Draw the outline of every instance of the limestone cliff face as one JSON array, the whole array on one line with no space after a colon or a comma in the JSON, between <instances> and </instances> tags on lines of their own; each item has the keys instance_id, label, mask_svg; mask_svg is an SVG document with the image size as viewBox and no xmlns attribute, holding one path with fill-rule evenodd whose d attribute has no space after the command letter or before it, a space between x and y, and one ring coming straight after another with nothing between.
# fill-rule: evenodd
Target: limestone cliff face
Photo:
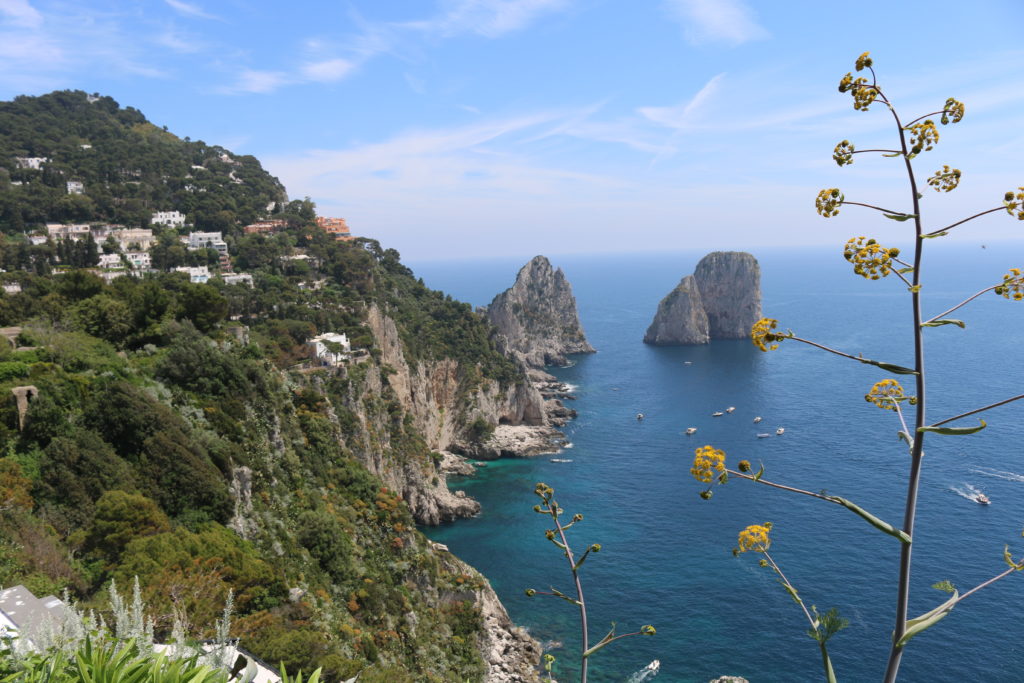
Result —
<instances>
[{"instance_id":1,"label":"limestone cliff face","mask_svg":"<svg viewBox=\"0 0 1024 683\"><path fill-rule=\"evenodd\" d=\"M713 252L704 257L698 264L693 275L684 277L680 284L661 301L657 312L644 338L645 343L657 345L684 345L708 343L712 339L734 339L747 337L752 326L761 316L760 268L756 259L747 252Z\"/></svg>"},{"instance_id":2,"label":"limestone cliff face","mask_svg":"<svg viewBox=\"0 0 1024 683\"><path fill-rule=\"evenodd\" d=\"M761 316L760 268L753 255L743 252L714 252L704 257L697 265L694 276L700 291L708 321L710 339L735 339L749 336L751 327Z\"/></svg>"},{"instance_id":3,"label":"limestone cliff face","mask_svg":"<svg viewBox=\"0 0 1024 683\"><path fill-rule=\"evenodd\" d=\"M497 342L503 352L530 367L538 368L548 365L564 365L568 363L567 354L580 353L594 353L594 349L587 341L580 323L572 290L561 269L554 270L547 258L538 255L521 269L513 287L498 295L486 309L486 315L498 330Z\"/></svg>"},{"instance_id":4,"label":"limestone cliff face","mask_svg":"<svg viewBox=\"0 0 1024 683\"><path fill-rule=\"evenodd\" d=\"M644 343L656 345L706 344L709 340L709 322L694 276L688 274L659 304L658 310L643 339Z\"/></svg>"},{"instance_id":5,"label":"limestone cliff face","mask_svg":"<svg viewBox=\"0 0 1024 683\"><path fill-rule=\"evenodd\" d=\"M536 387L527 381L503 387L497 381L485 379L470 384L456 360L421 361L412 368L405 357L395 322L375 306L368 311L367 321L382 355L377 363L365 362L360 370L365 374L359 390L353 389L346 406L359 417L363 427L346 444L365 466L405 499L418 522L432 525L477 513L481 507L476 501L449 490L437 463L410 458L400 461L391 456L392 437L386 412L371 410L377 396L392 395L400 405L413 430L421 436L430 450L464 449L460 440L466 426L479 417L491 424L539 426L545 424L544 399Z\"/></svg>"}]
</instances>

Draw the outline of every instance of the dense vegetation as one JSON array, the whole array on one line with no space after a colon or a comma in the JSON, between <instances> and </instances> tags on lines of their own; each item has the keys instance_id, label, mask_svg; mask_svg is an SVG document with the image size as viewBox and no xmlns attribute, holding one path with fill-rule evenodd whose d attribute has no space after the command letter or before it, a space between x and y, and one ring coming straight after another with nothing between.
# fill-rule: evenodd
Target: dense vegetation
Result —
<instances>
[{"instance_id":1,"label":"dense vegetation","mask_svg":"<svg viewBox=\"0 0 1024 683\"><path fill-rule=\"evenodd\" d=\"M316 228L312 202L287 204L288 229L269 235L241 235L237 222L259 217L254 207L279 185L246 193L224 186L218 205L189 205L172 181L134 185L114 182L127 159L149 179L181 167L183 153L215 150L148 127L143 116L104 97L89 103L83 93L57 93L0 105L0 229L9 236L0 247L4 282L22 289L0 294L0 327L19 326L14 346L0 337L0 584L24 584L38 596L67 590L84 605L102 608L110 579L126 586L137 575L159 632L166 634L173 616L186 617L194 636L208 635L230 589L235 597L234 633L256 655L294 670L322 667L327 681L361 672L361 682L479 680L484 666L477 646L482 623L472 598L480 576L433 548L416 529L406 504L365 468L367 453L436 476L434 459L393 391L365 316L373 305L395 320L408 362L456 358L467 393L484 377L514 383L521 375L488 341L488 326L469 306L425 287L400 261L398 253L366 238L342 243ZM3 166L12 155L50 156L55 169L91 184L147 191L141 206L167 208L165 197L195 217L230 211L230 253L236 269L254 274L254 286L191 283L184 273L162 272L105 280L84 268L95 246L65 243L27 247L20 229L54 216L47 183L36 177L22 186L5 185ZM358 355L339 369L303 365L308 338L326 331L346 331ZM185 251L170 228L150 252L159 269L211 255ZM126 202L103 203L96 195L88 217L128 221ZM22 424L10 389L27 384L38 388ZM86 255L72 262L70 247ZM38 173L6 167L8 174Z\"/></svg>"}]
</instances>

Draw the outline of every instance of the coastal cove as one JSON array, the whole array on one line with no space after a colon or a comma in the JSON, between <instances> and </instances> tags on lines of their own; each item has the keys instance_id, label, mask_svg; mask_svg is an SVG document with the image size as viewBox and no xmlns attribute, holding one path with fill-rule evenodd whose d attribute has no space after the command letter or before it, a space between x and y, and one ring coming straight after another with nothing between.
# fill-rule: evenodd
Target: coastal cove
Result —
<instances>
[{"instance_id":1,"label":"coastal cove","mask_svg":"<svg viewBox=\"0 0 1024 683\"><path fill-rule=\"evenodd\" d=\"M613 620L624 633L651 622L658 635L618 643L594 656L591 681L621 681L654 659L662 660L660 681L704 681L728 673L757 681L819 681L819 656L799 609L752 556L732 557L737 531L752 523L774 522L772 554L805 600L823 611L836 606L851 625L829 644L839 680L878 681L884 669L895 589L896 542L838 507L739 481L717 487L713 500L703 501L689 472L694 448L708 443L725 450L732 465L741 458L766 465L766 479L846 497L895 525L901 522L905 469L895 418L863 401L869 387L888 374L790 342L766 355L745 340L715 341L706 346L652 347L641 342L659 301L706 252L576 257L549 256L553 266L563 268L576 296L583 327L597 354L573 356L573 366L547 370L573 387L578 418L562 428L572 446L557 455L489 462L472 477L450 479L450 485L481 502L481 515L424 531L487 576L514 620L543 642L559 641L557 676L563 683L576 679L577 613L563 602L524 596L524 588L568 588L569 578L559 553L544 540L545 519L532 512L534 483L549 483L566 512L586 515L570 536L576 544L602 543L604 547L583 570L593 632L599 638ZM935 437L927 443L910 611L920 615L946 599L929 585L947 579L964 591L1002 571L1003 544L1019 557L1024 516L1024 407L1014 403L987 413L988 430L970 437ZM909 365L908 299L900 282L867 282L853 274L838 248L754 252L762 268L763 313L803 336L856 354ZM938 327L927 334L932 419L938 419L1021 393L1014 359L1024 337L1024 308L988 293L960 312L968 328ZM1006 633L1024 596L1024 577L1013 575L968 599L937 626L914 639L905 656L901 680L1012 680L1024 666L1024 649ZM1007 269L1024 261L1021 245L961 243L937 244L925 254L925 314L935 313L1000 279ZM427 285L479 306L510 285L525 259L408 264ZM981 507L968 498L975 490L988 494L993 505ZM730 405L736 412L711 418Z\"/></svg>"}]
</instances>

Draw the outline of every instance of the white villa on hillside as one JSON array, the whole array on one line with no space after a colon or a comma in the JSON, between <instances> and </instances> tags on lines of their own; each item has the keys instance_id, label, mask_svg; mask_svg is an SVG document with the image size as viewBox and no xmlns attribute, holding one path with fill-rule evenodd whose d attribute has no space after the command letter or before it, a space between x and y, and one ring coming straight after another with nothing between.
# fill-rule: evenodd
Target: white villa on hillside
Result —
<instances>
[{"instance_id":1,"label":"white villa on hillside","mask_svg":"<svg viewBox=\"0 0 1024 683\"><path fill-rule=\"evenodd\" d=\"M200 266L198 267L176 267L173 271L185 273L189 276L190 282L198 284L207 283L210 278L210 273L207 266Z\"/></svg>"},{"instance_id":2,"label":"white villa on hillside","mask_svg":"<svg viewBox=\"0 0 1024 683\"><path fill-rule=\"evenodd\" d=\"M173 211L158 211L153 213L151 219L151 223L157 225L163 225L175 228L179 228L185 226L185 214L175 210Z\"/></svg>"},{"instance_id":3,"label":"white villa on hillside","mask_svg":"<svg viewBox=\"0 0 1024 683\"><path fill-rule=\"evenodd\" d=\"M210 248L216 249L222 255L226 255L228 251L227 245L223 240L221 232L191 232L188 237L188 250L196 250Z\"/></svg>"},{"instance_id":4,"label":"white villa on hillside","mask_svg":"<svg viewBox=\"0 0 1024 683\"><path fill-rule=\"evenodd\" d=\"M346 360L351 350L350 341L344 333L325 333L310 339L307 343L311 357L325 365L337 365Z\"/></svg>"}]
</instances>

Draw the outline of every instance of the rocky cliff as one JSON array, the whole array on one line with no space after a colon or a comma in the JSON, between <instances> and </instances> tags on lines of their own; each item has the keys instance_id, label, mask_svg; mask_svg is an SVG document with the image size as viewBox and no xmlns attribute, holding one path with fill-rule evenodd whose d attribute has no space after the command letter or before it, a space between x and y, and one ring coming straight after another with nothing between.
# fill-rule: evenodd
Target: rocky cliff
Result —
<instances>
[{"instance_id":1,"label":"rocky cliff","mask_svg":"<svg viewBox=\"0 0 1024 683\"><path fill-rule=\"evenodd\" d=\"M567 354L580 353L594 353L594 349L587 341L579 320L572 289L561 269L554 270L546 257L537 255L519 271L515 284L509 289L496 296L486 310L487 317L498 330L497 341L501 350L529 367L538 368L548 365L564 365L568 363Z\"/></svg>"},{"instance_id":2,"label":"rocky cliff","mask_svg":"<svg viewBox=\"0 0 1024 683\"><path fill-rule=\"evenodd\" d=\"M699 262L693 275L686 276L660 303L656 314L644 338L644 343L659 345L684 345L708 343L712 339L734 339L748 337L752 325L761 317L760 269L756 259L747 252L711 252Z\"/></svg>"},{"instance_id":3,"label":"rocky cliff","mask_svg":"<svg viewBox=\"0 0 1024 683\"><path fill-rule=\"evenodd\" d=\"M644 343L658 345L702 344L709 342L709 333L708 318L694 276L688 274L659 304L657 312L643 339Z\"/></svg>"}]
</instances>

